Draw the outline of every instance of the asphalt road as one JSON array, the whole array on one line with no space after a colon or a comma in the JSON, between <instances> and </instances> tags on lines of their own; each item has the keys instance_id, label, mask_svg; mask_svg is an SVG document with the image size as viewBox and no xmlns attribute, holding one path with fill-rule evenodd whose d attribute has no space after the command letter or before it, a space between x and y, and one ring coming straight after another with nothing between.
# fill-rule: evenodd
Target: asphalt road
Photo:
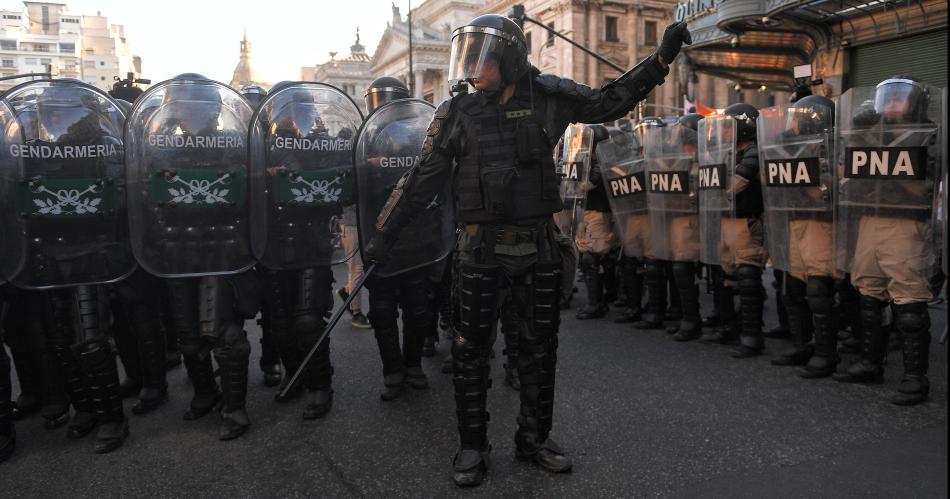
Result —
<instances>
[{"instance_id":1,"label":"asphalt road","mask_svg":"<svg viewBox=\"0 0 950 499\"><path fill-rule=\"evenodd\" d=\"M489 392L490 434L494 447L490 477L478 490L458 490L451 482L451 459L456 449L454 405L450 377L438 371L449 342L440 343L440 356L423 361L432 386L390 403L380 401L381 367L371 330L357 330L344 323L332 336L335 406L325 420L302 422L303 400L280 406L273 402L274 389L263 387L257 362L259 328L247 322L254 347L249 395L250 431L238 441L218 442L216 417L186 423L181 417L190 399L190 388L183 367L169 372L170 402L149 416L130 416L132 435L120 450L104 456L92 454L92 439L67 441L64 429L46 431L37 416L18 423L18 452L0 467L0 497L470 497L947 497L947 347L935 342L931 355L931 401L914 408L899 408L887 402L900 376L900 353L891 353L885 385L867 386L798 379L793 368L770 367L769 355L749 360L733 360L727 347L675 343L662 331L641 331L612 323L613 310L607 320L575 321L573 312L563 313L553 436L575 460L573 473L553 476L513 458L517 394L502 383L501 355L493 363L494 388ZM946 304L931 308L936 338L947 322ZM767 340L768 355L784 349L785 341ZM776 321L771 299L766 310L769 323Z\"/></svg>"}]
</instances>

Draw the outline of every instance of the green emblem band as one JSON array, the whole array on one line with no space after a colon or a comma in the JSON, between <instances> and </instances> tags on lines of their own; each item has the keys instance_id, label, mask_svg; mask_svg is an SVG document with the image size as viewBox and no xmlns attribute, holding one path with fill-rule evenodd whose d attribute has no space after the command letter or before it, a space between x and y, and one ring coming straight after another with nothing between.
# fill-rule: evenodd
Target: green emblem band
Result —
<instances>
[{"instance_id":1,"label":"green emblem band","mask_svg":"<svg viewBox=\"0 0 950 499\"><path fill-rule=\"evenodd\" d=\"M352 183L349 176L342 170L324 170L299 172L289 171L281 171L274 178L274 200L279 205L286 205L312 207L348 204L352 196Z\"/></svg>"},{"instance_id":2,"label":"green emblem band","mask_svg":"<svg viewBox=\"0 0 950 499\"><path fill-rule=\"evenodd\" d=\"M245 202L246 182L245 172L238 170L223 171L217 170L172 170L155 171L151 176L150 194L153 201L160 205L193 208L213 208L243 206Z\"/></svg>"},{"instance_id":3,"label":"green emblem band","mask_svg":"<svg viewBox=\"0 0 950 499\"><path fill-rule=\"evenodd\" d=\"M106 178L53 179L41 177L35 177L31 179L22 179L18 181L16 198L17 210L21 217L68 218L68 217L105 216L114 214L117 203L117 189L113 179Z\"/></svg>"}]
</instances>

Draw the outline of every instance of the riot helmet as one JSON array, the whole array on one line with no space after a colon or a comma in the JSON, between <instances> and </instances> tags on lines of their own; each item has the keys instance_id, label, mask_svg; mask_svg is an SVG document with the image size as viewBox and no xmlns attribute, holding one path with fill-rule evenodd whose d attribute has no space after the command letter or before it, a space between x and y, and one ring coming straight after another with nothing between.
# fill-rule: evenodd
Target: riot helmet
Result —
<instances>
[{"instance_id":1,"label":"riot helmet","mask_svg":"<svg viewBox=\"0 0 950 499\"><path fill-rule=\"evenodd\" d=\"M652 116L645 117L638 121L634 129L636 133L638 148L642 151L643 144L645 144L645 140L646 130L653 128L663 127L667 124L658 117Z\"/></svg>"},{"instance_id":2,"label":"riot helmet","mask_svg":"<svg viewBox=\"0 0 950 499\"><path fill-rule=\"evenodd\" d=\"M165 89L162 99L162 106L168 106L174 118L173 122L178 126L183 133L198 134L218 128L218 121L221 110L221 96L218 89L210 83L187 81L170 81ZM177 76L174 80L181 79Z\"/></svg>"},{"instance_id":3,"label":"riot helmet","mask_svg":"<svg viewBox=\"0 0 950 499\"><path fill-rule=\"evenodd\" d=\"M248 101L252 108L256 110L267 96L267 91L257 85L247 85L240 89L241 95Z\"/></svg>"},{"instance_id":4,"label":"riot helmet","mask_svg":"<svg viewBox=\"0 0 950 499\"><path fill-rule=\"evenodd\" d=\"M698 131L698 127L699 123L704 117L703 115L696 113L690 113L681 117L677 120L676 124L680 126L684 126L694 131Z\"/></svg>"},{"instance_id":5,"label":"riot helmet","mask_svg":"<svg viewBox=\"0 0 950 499\"><path fill-rule=\"evenodd\" d=\"M735 138L736 142L756 142L757 129L756 120L759 116L759 112L754 106L744 103L737 103L726 107L722 114L731 117L736 121L736 127L737 137Z\"/></svg>"},{"instance_id":6,"label":"riot helmet","mask_svg":"<svg viewBox=\"0 0 950 499\"><path fill-rule=\"evenodd\" d=\"M691 152L695 152L697 145L697 135L699 123L705 117L696 113L690 113L679 118L673 128L670 139L682 144Z\"/></svg>"},{"instance_id":7,"label":"riot helmet","mask_svg":"<svg viewBox=\"0 0 950 499\"><path fill-rule=\"evenodd\" d=\"M320 114L314 101L312 93L305 89L297 88L291 88L280 93L279 97L281 104L275 122L278 133L288 133L301 137L305 137L314 133L326 133L326 128L321 119Z\"/></svg>"},{"instance_id":8,"label":"riot helmet","mask_svg":"<svg viewBox=\"0 0 950 499\"><path fill-rule=\"evenodd\" d=\"M874 110L881 115L885 123L920 123L926 121L930 97L927 88L915 78L904 76L894 76L879 83L876 88L874 100Z\"/></svg>"},{"instance_id":9,"label":"riot helmet","mask_svg":"<svg viewBox=\"0 0 950 499\"><path fill-rule=\"evenodd\" d=\"M97 137L95 120L99 109L99 103L95 96L83 89L74 85L74 81L57 80L53 82L36 97L36 115L39 127L37 138L43 141L62 144L80 144L87 143Z\"/></svg>"},{"instance_id":10,"label":"riot helmet","mask_svg":"<svg viewBox=\"0 0 950 499\"><path fill-rule=\"evenodd\" d=\"M393 77L381 77L374 80L364 93L364 97L367 112L371 113L380 107L389 102L410 97L409 90L403 82Z\"/></svg>"},{"instance_id":11,"label":"riot helmet","mask_svg":"<svg viewBox=\"0 0 950 499\"><path fill-rule=\"evenodd\" d=\"M501 86L517 82L530 68L527 56L527 43L523 30L513 21L505 16L494 14L487 14L477 17L453 32L449 74L449 83L468 81L474 86L474 80L498 80Z\"/></svg>"},{"instance_id":12,"label":"riot helmet","mask_svg":"<svg viewBox=\"0 0 950 499\"><path fill-rule=\"evenodd\" d=\"M591 124L593 125L588 125L591 129L593 133L591 146L591 150L593 154L594 159L596 159L596 147L599 142L604 141L609 139L610 137L609 129L605 126L601 124Z\"/></svg>"},{"instance_id":13,"label":"riot helmet","mask_svg":"<svg viewBox=\"0 0 950 499\"><path fill-rule=\"evenodd\" d=\"M820 134L833 127L834 119L834 102L823 96L810 95L802 98L796 102L788 112L786 131L792 135L813 135Z\"/></svg>"}]
</instances>

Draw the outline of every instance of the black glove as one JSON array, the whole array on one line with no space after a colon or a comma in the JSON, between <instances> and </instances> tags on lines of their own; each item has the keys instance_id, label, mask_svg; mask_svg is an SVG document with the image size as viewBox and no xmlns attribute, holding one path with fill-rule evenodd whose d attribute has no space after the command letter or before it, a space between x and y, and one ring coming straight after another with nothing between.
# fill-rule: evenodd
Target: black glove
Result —
<instances>
[{"instance_id":1,"label":"black glove","mask_svg":"<svg viewBox=\"0 0 950 499\"><path fill-rule=\"evenodd\" d=\"M688 45L692 43L690 32L688 30L685 22L676 22L671 24L665 29L660 46L657 52L664 64L671 64L675 59L679 53L681 48L684 43Z\"/></svg>"},{"instance_id":2,"label":"black glove","mask_svg":"<svg viewBox=\"0 0 950 499\"><path fill-rule=\"evenodd\" d=\"M388 259L391 255L391 250L395 244L396 240L383 233L379 233L371 239L364 249L363 254L364 261L370 263L375 263L381 265L385 264Z\"/></svg>"},{"instance_id":3,"label":"black glove","mask_svg":"<svg viewBox=\"0 0 950 499\"><path fill-rule=\"evenodd\" d=\"M853 117L853 126L866 127L877 124L880 120L880 116L874 108L872 104L864 103L857 108L856 107Z\"/></svg>"}]
</instances>

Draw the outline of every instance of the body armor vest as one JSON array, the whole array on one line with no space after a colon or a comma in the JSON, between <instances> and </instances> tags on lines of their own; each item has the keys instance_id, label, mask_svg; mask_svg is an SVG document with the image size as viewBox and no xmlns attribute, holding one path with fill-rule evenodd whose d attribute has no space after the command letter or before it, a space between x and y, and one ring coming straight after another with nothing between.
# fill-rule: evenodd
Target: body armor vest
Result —
<instances>
[{"instance_id":1,"label":"body armor vest","mask_svg":"<svg viewBox=\"0 0 950 499\"><path fill-rule=\"evenodd\" d=\"M525 85L520 87L506 104L500 106L494 97L488 98L477 94L462 96L457 104L463 132L463 148L456 177L457 219L464 223L511 222L522 219L547 217L563 208L558 189L559 182L552 156L553 145L547 132L555 132L545 119L550 104L541 92L535 91L533 107L529 88Z\"/></svg>"}]
</instances>

